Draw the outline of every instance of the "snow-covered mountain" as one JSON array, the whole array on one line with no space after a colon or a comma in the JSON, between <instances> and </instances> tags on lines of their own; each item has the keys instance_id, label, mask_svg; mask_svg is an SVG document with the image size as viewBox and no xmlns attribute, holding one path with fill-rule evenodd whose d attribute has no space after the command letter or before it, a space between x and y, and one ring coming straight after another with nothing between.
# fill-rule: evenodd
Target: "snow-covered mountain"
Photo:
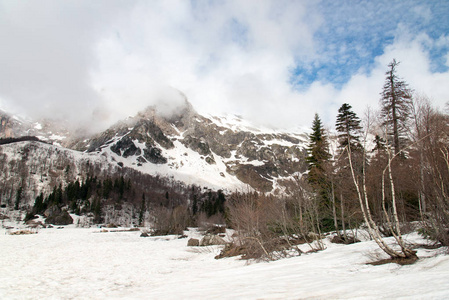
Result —
<instances>
[{"instance_id":1,"label":"snow-covered mountain","mask_svg":"<svg viewBox=\"0 0 449 300\"><path fill-rule=\"evenodd\" d=\"M72 135L65 124L61 121L56 122L56 121L46 119L37 121L31 120L14 115L12 115L0 109L0 138L17 138L27 136L33 136L37 137L41 140L47 142L57 145L61 145L66 139Z\"/></svg>"},{"instance_id":2,"label":"snow-covered mountain","mask_svg":"<svg viewBox=\"0 0 449 300\"><path fill-rule=\"evenodd\" d=\"M171 176L187 183L195 183L214 188L241 189L250 187L263 192L281 191L286 181L293 180L293 176L306 170L304 158L306 137L305 133L286 133L278 131L258 129L236 116L219 117L213 116L202 116L196 112L187 100L184 106L177 112L169 116L162 116L155 107L150 107L133 117L118 123L107 130L91 138L75 142L68 146L74 149L104 156L111 162L136 169L145 173Z\"/></svg>"},{"instance_id":3,"label":"snow-covered mountain","mask_svg":"<svg viewBox=\"0 0 449 300\"><path fill-rule=\"evenodd\" d=\"M105 131L93 136L81 139L51 122L26 121L1 112L0 138L17 138L23 136L36 136L45 143L34 141L3 140L0 150L0 166L3 176L1 187L2 204L7 199L11 202L19 185L25 186L24 192L31 205L38 193L52 190L54 186L85 177L88 171L87 166L101 170L102 174L115 173L121 168L132 169L142 173L164 177L217 190L222 189L230 191L246 191L253 190L277 193L288 192L288 187L298 175L306 171L305 156L306 135L302 133L288 133L279 131L259 129L236 116L205 116L198 114L187 100L176 112L168 116L159 112L157 107L149 107L135 116L119 122Z\"/></svg>"}]
</instances>

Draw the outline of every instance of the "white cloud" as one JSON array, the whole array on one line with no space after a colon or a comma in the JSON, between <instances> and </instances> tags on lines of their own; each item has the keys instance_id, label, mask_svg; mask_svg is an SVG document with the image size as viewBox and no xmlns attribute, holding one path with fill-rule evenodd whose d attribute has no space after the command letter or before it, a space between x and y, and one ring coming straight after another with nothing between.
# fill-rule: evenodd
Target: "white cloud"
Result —
<instances>
[{"instance_id":1,"label":"white cloud","mask_svg":"<svg viewBox=\"0 0 449 300\"><path fill-rule=\"evenodd\" d=\"M411 28L404 17L395 25L387 25L382 3L369 4L356 16L356 10L350 5L341 8L342 15L332 16L332 23L328 25L321 10L327 4L310 1L188 1L175 0L171 1L97 1L48 1L49 6L31 2L0 2L0 35L5 36L4 47L0 47L0 104L4 107L14 107L35 115L54 116L59 114L78 123L90 124L92 115L103 128L118 119L133 114L151 104L159 103L162 97L172 104L165 107L177 106L179 98L170 91L172 87L183 92L198 111L213 113L227 112L240 114L257 122L281 127L310 126L314 112L319 112L325 122L332 125L339 106L345 102L350 103L358 114L362 114L367 105L377 107L387 65L394 57L401 62L397 72L417 91L427 95L439 105L448 101L448 72L436 73L431 68L430 49L448 47L446 34L435 38ZM354 63L354 54L367 61L341 84L317 80L297 91L292 85L291 71L300 63L303 68L321 74L320 67L349 65ZM433 23L431 9L425 3L410 12L425 24ZM367 35L371 37L370 44L380 47L377 58L363 45ZM394 40L385 46L382 34L394 35ZM354 32L346 41L338 39L346 30ZM391 15L402 5L391 7ZM379 24L375 23L379 14L383 15ZM448 67L449 56L444 53Z\"/></svg>"},{"instance_id":2,"label":"white cloud","mask_svg":"<svg viewBox=\"0 0 449 300\"><path fill-rule=\"evenodd\" d=\"M294 60L296 55L305 55L313 50L313 27L305 24L304 16L306 11L304 5L294 3L288 7L278 6L273 1L243 2L231 1L220 5L213 4L208 8L201 7L196 10L181 4L179 9L165 8L164 3L142 3L117 25L118 33L109 35L98 44L97 53L100 62L93 75L96 89L104 92L104 100L118 112L130 114L132 110L151 103L153 91L162 85L168 85L183 91L198 110L213 113L226 111L243 114L257 121L274 124L286 114L281 112L281 117L277 117L276 111L282 112L285 100L293 97L289 84L290 68L294 66ZM122 98L127 98L127 106L122 108ZM129 45L135 45L129 50Z\"/></svg>"}]
</instances>

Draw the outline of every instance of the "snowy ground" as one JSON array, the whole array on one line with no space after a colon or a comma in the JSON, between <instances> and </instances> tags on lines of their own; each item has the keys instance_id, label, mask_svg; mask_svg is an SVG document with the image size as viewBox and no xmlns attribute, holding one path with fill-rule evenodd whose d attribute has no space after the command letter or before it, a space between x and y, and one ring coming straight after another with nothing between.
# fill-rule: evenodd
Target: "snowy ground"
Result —
<instances>
[{"instance_id":1,"label":"snowy ground","mask_svg":"<svg viewBox=\"0 0 449 300\"><path fill-rule=\"evenodd\" d=\"M9 235L5 229L0 229L0 299L220 299L431 299L449 299L449 255L435 255L443 250L419 250L420 260L413 265L403 266L392 264L374 266L365 264L373 260L377 247L373 242L364 242L347 246L326 243L327 249L320 252L268 263L250 263L234 258L215 260L214 256L219 252L219 247L186 247L187 239L177 239L173 237L139 237L141 232L100 232L99 228L82 229L68 226L63 229L41 229L38 234L26 235ZM420 239L415 233L407 237L415 241Z\"/></svg>"}]
</instances>

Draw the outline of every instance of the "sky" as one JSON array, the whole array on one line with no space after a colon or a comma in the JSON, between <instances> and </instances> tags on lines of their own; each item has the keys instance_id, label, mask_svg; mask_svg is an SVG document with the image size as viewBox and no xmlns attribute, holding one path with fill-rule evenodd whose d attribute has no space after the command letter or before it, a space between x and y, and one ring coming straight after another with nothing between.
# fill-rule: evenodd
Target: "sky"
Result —
<instances>
[{"instance_id":1,"label":"sky","mask_svg":"<svg viewBox=\"0 0 449 300\"><path fill-rule=\"evenodd\" d=\"M216 115L236 114L256 124L278 128L310 127L314 114L318 113L327 126L333 127L339 106L348 102L361 118L368 107L377 110L388 64L394 59L399 60L398 74L419 96L428 98L436 107L443 108L449 97L449 1L382 1L331 0L315 1L254 0L206 1L168 0L164 1L74 0L61 1L51 0L36 1L0 0L0 109L32 118L59 118L74 124L100 130L151 105L159 105L168 111L183 103L182 91L198 112Z\"/></svg>"}]
</instances>

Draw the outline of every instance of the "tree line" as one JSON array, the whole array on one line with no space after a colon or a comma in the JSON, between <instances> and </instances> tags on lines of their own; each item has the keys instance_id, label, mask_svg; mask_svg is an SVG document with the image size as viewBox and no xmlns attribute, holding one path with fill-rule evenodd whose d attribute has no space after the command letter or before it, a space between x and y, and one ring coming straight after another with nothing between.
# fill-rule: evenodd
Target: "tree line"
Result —
<instances>
[{"instance_id":1,"label":"tree line","mask_svg":"<svg viewBox=\"0 0 449 300\"><path fill-rule=\"evenodd\" d=\"M403 228L409 221L420 221L426 234L433 239L445 246L449 245L449 200L447 196L449 185L449 138L449 115L432 107L429 100L416 95L406 82L397 75L398 62L394 59L388 66L384 85L380 95L380 112L376 115L369 113L365 116L364 125L348 103L344 103L339 109L335 124L337 145L335 153L330 153L329 143L330 137L324 128L318 115L315 115L309 140L308 153L309 170L307 178L313 192L313 196L319 204L321 227L344 232L346 228L362 223L366 225L370 234L382 250L393 258L408 258L415 257L415 251L408 248L402 238ZM383 236L393 236L401 250L395 250L384 242Z\"/></svg>"},{"instance_id":2,"label":"tree line","mask_svg":"<svg viewBox=\"0 0 449 300\"><path fill-rule=\"evenodd\" d=\"M415 93L404 80L397 75L399 63L394 59L388 66L383 87L380 93L378 114L369 110L362 119L355 113L349 103L343 103L336 114L335 133L325 129L319 115L315 114L308 139L307 156L308 171L300 176L287 189L291 196L277 196L252 193L231 195L227 205L229 222L239 233L238 247L246 256L274 259L290 254L297 243L309 243L315 251L325 246L319 242L323 232L336 232L335 242L352 243L357 241L357 229L364 226L371 237L391 259L417 260L416 252L404 242L402 235L411 230L411 222L418 221L421 233L435 241L436 245L449 247L449 114L433 107L428 99ZM398 247L393 247L385 242L384 237L393 237Z\"/></svg>"}]
</instances>

